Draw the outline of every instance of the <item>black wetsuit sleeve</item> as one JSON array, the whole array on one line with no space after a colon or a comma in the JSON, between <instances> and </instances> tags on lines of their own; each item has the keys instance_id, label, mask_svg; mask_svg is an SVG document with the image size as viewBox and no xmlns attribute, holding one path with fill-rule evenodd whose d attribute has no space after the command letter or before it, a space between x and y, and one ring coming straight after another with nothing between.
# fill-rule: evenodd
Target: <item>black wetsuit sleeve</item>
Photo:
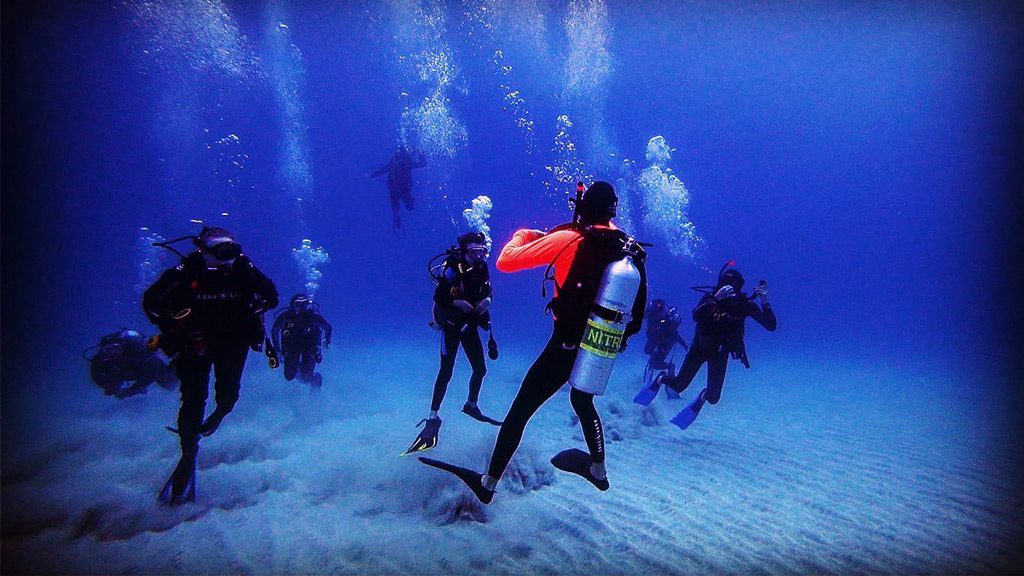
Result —
<instances>
[{"instance_id":1,"label":"black wetsuit sleeve","mask_svg":"<svg viewBox=\"0 0 1024 576\"><path fill-rule=\"evenodd\" d=\"M486 262L482 262L482 271L480 279L482 284L479 292L480 294L480 299L492 297L493 288L489 280L490 276L489 271L489 267Z\"/></svg>"},{"instance_id":2,"label":"black wetsuit sleeve","mask_svg":"<svg viewBox=\"0 0 1024 576\"><path fill-rule=\"evenodd\" d=\"M752 318L769 331L775 331L777 328L777 319L770 305L767 304L760 306L754 302L750 300L747 315Z\"/></svg>"},{"instance_id":3,"label":"black wetsuit sleeve","mask_svg":"<svg viewBox=\"0 0 1024 576\"><path fill-rule=\"evenodd\" d=\"M143 309L150 321L163 331L167 331L173 323L173 315L175 311L171 309L172 295L181 285L185 277L184 265L180 265L165 271L144 293L142 301Z\"/></svg>"},{"instance_id":4,"label":"black wetsuit sleeve","mask_svg":"<svg viewBox=\"0 0 1024 576\"><path fill-rule=\"evenodd\" d=\"M674 332L674 337L675 341L679 343L684 349L688 349L688 345L684 338L677 331Z\"/></svg>"},{"instance_id":5,"label":"black wetsuit sleeve","mask_svg":"<svg viewBox=\"0 0 1024 576\"><path fill-rule=\"evenodd\" d=\"M449 268L446 264L443 272L434 291L433 300L441 309L450 309L454 304L454 299L451 293L452 286L449 280L446 276L449 272Z\"/></svg>"},{"instance_id":6,"label":"black wetsuit sleeve","mask_svg":"<svg viewBox=\"0 0 1024 576\"><path fill-rule=\"evenodd\" d=\"M281 350L280 341L280 336L290 311L286 311L276 318L271 329L271 341L275 349L279 351Z\"/></svg>"},{"instance_id":7,"label":"black wetsuit sleeve","mask_svg":"<svg viewBox=\"0 0 1024 576\"><path fill-rule=\"evenodd\" d=\"M278 307L279 303L279 295L275 285L272 280L263 273L250 261L250 271L253 288L256 299L254 312L260 314L268 310L272 310Z\"/></svg>"},{"instance_id":8,"label":"black wetsuit sleeve","mask_svg":"<svg viewBox=\"0 0 1024 576\"><path fill-rule=\"evenodd\" d=\"M391 170L392 166L394 163L394 157L392 157L386 164L371 174L371 177L375 178L387 173Z\"/></svg>"},{"instance_id":9,"label":"black wetsuit sleeve","mask_svg":"<svg viewBox=\"0 0 1024 576\"><path fill-rule=\"evenodd\" d=\"M627 339L633 335L641 331L645 312L647 304L647 275L646 271L645 258L639 258L635 263L640 275L641 280L639 288L631 310L631 318L625 329L624 337Z\"/></svg>"},{"instance_id":10,"label":"black wetsuit sleeve","mask_svg":"<svg viewBox=\"0 0 1024 576\"><path fill-rule=\"evenodd\" d=\"M324 336L324 340L329 342L331 339L333 330L332 325L328 322L321 315L317 314L317 321L323 332Z\"/></svg>"},{"instance_id":11,"label":"black wetsuit sleeve","mask_svg":"<svg viewBox=\"0 0 1024 576\"><path fill-rule=\"evenodd\" d=\"M713 321L717 308L717 301L710 295L704 295L701 299L696 307L692 310L692 318L695 323L700 324L705 324Z\"/></svg>"}]
</instances>

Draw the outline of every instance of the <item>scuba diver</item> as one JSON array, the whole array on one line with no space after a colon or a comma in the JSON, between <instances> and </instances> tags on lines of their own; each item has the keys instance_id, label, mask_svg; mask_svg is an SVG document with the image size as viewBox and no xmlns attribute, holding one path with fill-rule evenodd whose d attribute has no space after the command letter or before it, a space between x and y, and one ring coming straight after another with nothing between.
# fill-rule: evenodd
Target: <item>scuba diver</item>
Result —
<instances>
[{"instance_id":1,"label":"scuba diver","mask_svg":"<svg viewBox=\"0 0 1024 576\"><path fill-rule=\"evenodd\" d=\"M286 380L292 381L298 372L302 380L318 389L322 384L322 375L315 372L316 364L322 362L321 342L325 348L330 348L332 327L319 312L319 305L313 302L309 295L301 293L293 296L288 307L277 314L271 332L271 339L276 350L283 354L284 374Z\"/></svg>"},{"instance_id":2,"label":"scuba diver","mask_svg":"<svg viewBox=\"0 0 1024 576\"><path fill-rule=\"evenodd\" d=\"M478 329L489 331L488 354L493 361L498 358L498 348L493 336L489 309L492 293L487 262L486 236L479 232L469 232L458 237L458 245L432 259L427 265L435 286L432 325L440 330L440 367L434 385L429 416L416 425L425 424L424 428L403 455L413 452L429 450L437 445L439 428L442 422L438 414L452 376L458 350L461 345L472 367L467 402L463 405L462 412L479 421L496 425L502 423L484 415L477 404L486 369L483 349ZM444 262L436 266L432 265L443 256Z\"/></svg>"},{"instance_id":3,"label":"scuba diver","mask_svg":"<svg viewBox=\"0 0 1024 576\"><path fill-rule=\"evenodd\" d=\"M730 260L721 268L716 286L702 286L693 288L704 293L691 315L696 324L695 333L678 375L662 372L654 379L652 399L662 383L680 394L688 387L703 364L707 363L707 385L690 404L677 414L670 422L684 430L695 420L705 403L715 404L719 402L730 356L740 361L746 368L750 367L744 343L745 319L751 317L769 331L775 331L777 327L776 317L767 299L767 281L760 280L750 296L741 291L745 280L738 270L731 267L736 263ZM759 306L754 300L760 300Z\"/></svg>"},{"instance_id":4,"label":"scuba diver","mask_svg":"<svg viewBox=\"0 0 1024 576\"><path fill-rule=\"evenodd\" d=\"M242 374L249 348L258 351L266 339L262 313L278 306L278 293L273 282L252 263L230 232L220 227L204 227L198 236L181 238L158 244L182 256L182 261L176 267L166 270L144 294L142 307L150 319L162 332L154 344L174 359L173 364L181 383L181 405L174 431L179 435L182 457L158 497L161 502L172 506L195 500L195 473L200 436L212 436L238 399ZM211 367L215 376L215 410L204 419ZM197 249L186 256L171 247L173 243L190 238Z\"/></svg>"},{"instance_id":5,"label":"scuba diver","mask_svg":"<svg viewBox=\"0 0 1024 576\"><path fill-rule=\"evenodd\" d=\"M410 151L405 144L401 144L386 164L369 176L375 178L387 173L387 183L393 215L393 225L396 230L402 229L399 208L400 201L404 202L406 209L412 211L414 204L414 199L411 193L412 183L412 170L426 165L426 160L420 151Z\"/></svg>"},{"instance_id":6,"label":"scuba diver","mask_svg":"<svg viewBox=\"0 0 1024 576\"><path fill-rule=\"evenodd\" d=\"M555 281L555 296L546 307L553 317L553 332L545 347L528 371L499 431L485 474L424 457L419 458L423 463L453 473L468 486L482 503L491 503L497 483L521 442L527 423L537 410L567 382L571 383L570 402L579 419L589 453L574 448L560 453L550 460L556 468L581 476L602 491L609 488L605 465L605 451L602 423L594 405L594 395L603 393L611 367L608 363L601 382L576 382L580 366L592 358L614 359L616 354L625 349L627 339L641 329L646 301L645 253L635 241L611 223L617 208L617 197L611 184L599 180L583 191L583 183L578 184L573 221L549 231L519 229L501 251L495 266L504 273L546 266L545 280ZM616 304L620 309L610 309L605 295L621 285L614 275L628 269L632 291L622 290L623 300ZM594 342L602 342L600 349L593 347Z\"/></svg>"},{"instance_id":7,"label":"scuba diver","mask_svg":"<svg viewBox=\"0 0 1024 576\"><path fill-rule=\"evenodd\" d=\"M90 374L94 383L104 390L105 394L121 399L140 394L145 394L148 386L155 382L165 389L171 390L179 383L173 369L155 352L149 349L144 335L136 331L124 328L116 332L103 336L99 343L85 350L82 354L90 364ZM95 348L96 352L90 358L86 353Z\"/></svg>"},{"instance_id":8,"label":"scuba diver","mask_svg":"<svg viewBox=\"0 0 1024 576\"><path fill-rule=\"evenodd\" d=\"M670 376L675 374L675 363L666 359L677 342L687 351L688 345L678 332L682 319L675 306L671 306L661 299L654 299L649 305L645 313L647 325L646 333L647 341L643 352L650 356L644 371L644 387L634 400L640 404L648 404L653 398L643 401L650 388L655 376L658 371L666 371ZM671 388L665 387L666 395L671 399L680 398ZM658 393L656 387L652 394Z\"/></svg>"}]
</instances>

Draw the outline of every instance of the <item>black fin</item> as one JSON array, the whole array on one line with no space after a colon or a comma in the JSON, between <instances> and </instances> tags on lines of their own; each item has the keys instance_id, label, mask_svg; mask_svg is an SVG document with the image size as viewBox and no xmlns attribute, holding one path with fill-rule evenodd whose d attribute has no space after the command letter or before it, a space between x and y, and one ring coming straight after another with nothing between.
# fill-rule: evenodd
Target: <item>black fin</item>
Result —
<instances>
[{"instance_id":1,"label":"black fin","mask_svg":"<svg viewBox=\"0 0 1024 576\"><path fill-rule=\"evenodd\" d=\"M425 464L451 473L457 477L469 487L480 501L485 504L489 504L492 500L494 495L494 491L488 490L482 485L482 475L474 470L460 467L444 462L424 457L417 458Z\"/></svg>"},{"instance_id":2,"label":"black fin","mask_svg":"<svg viewBox=\"0 0 1024 576\"><path fill-rule=\"evenodd\" d=\"M560 470L581 476L587 480L600 490L605 491L609 489L610 485L607 479L597 479L591 474L590 470L593 460L590 454L574 448L560 452L551 459L551 463Z\"/></svg>"}]
</instances>

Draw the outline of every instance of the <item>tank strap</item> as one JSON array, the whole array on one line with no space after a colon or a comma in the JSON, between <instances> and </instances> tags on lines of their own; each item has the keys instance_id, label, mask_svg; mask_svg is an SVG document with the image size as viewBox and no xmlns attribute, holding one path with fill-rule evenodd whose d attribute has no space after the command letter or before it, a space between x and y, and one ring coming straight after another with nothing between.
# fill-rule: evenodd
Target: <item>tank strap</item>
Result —
<instances>
[{"instance_id":1,"label":"tank strap","mask_svg":"<svg viewBox=\"0 0 1024 576\"><path fill-rule=\"evenodd\" d=\"M610 322L617 323L622 323L625 313L605 307L595 303L592 308L592 312L599 317Z\"/></svg>"}]
</instances>

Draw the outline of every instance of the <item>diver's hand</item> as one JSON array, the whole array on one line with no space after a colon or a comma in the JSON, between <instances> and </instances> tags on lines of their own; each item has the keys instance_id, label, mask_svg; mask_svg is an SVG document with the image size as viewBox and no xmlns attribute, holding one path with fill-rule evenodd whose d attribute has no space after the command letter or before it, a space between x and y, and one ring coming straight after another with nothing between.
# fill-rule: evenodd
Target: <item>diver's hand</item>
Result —
<instances>
[{"instance_id":1,"label":"diver's hand","mask_svg":"<svg viewBox=\"0 0 1024 576\"><path fill-rule=\"evenodd\" d=\"M729 298L735 295L735 291L733 287L727 284L718 289L714 295L715 300L721 300Z\"/></svg>"},{"instance_id":2,"label":"diver's hand","mask_svg":"<svg viewBox=\"0 0 1024 576\"><path fill-rule=\"evenodd\" d=\"M767 282L764 280L760 280L753 290L753 296L761 298L762 301L765 301L767 293Z\"/></svg>"},{"instance_id":3,"label":"diver's hand","mask_svg":"<svg viewBox=\"0 0 1024 576\"><path fill-rule=\"evenodd\" d=\"M326 339L324 342L324 347L327 349L331 348L330 347L331 341L330 339Z\"/></svg>"},{"instance_id":4,"label":"diver's hand","mask_svg":"<svg viewBox=\"0 0 1024 576\"><path fill-rule=\"evenodd\" d=\"M473 315L481 315L485 313L489 308L491 297L487 297L478 302L474 308L473 306Z\"/></svg>"},{"instance_id":5,"label":"diver's hand","mask_svg":"<svg viewBox=\"0 0 1024 576\"><path fill-rule=\"evenodd\" d=\"M468 314L473 311L473 307L468 301L460 299L456 299L453 303L454 306L464 313Z\"/></svg>"}]
</instances>

